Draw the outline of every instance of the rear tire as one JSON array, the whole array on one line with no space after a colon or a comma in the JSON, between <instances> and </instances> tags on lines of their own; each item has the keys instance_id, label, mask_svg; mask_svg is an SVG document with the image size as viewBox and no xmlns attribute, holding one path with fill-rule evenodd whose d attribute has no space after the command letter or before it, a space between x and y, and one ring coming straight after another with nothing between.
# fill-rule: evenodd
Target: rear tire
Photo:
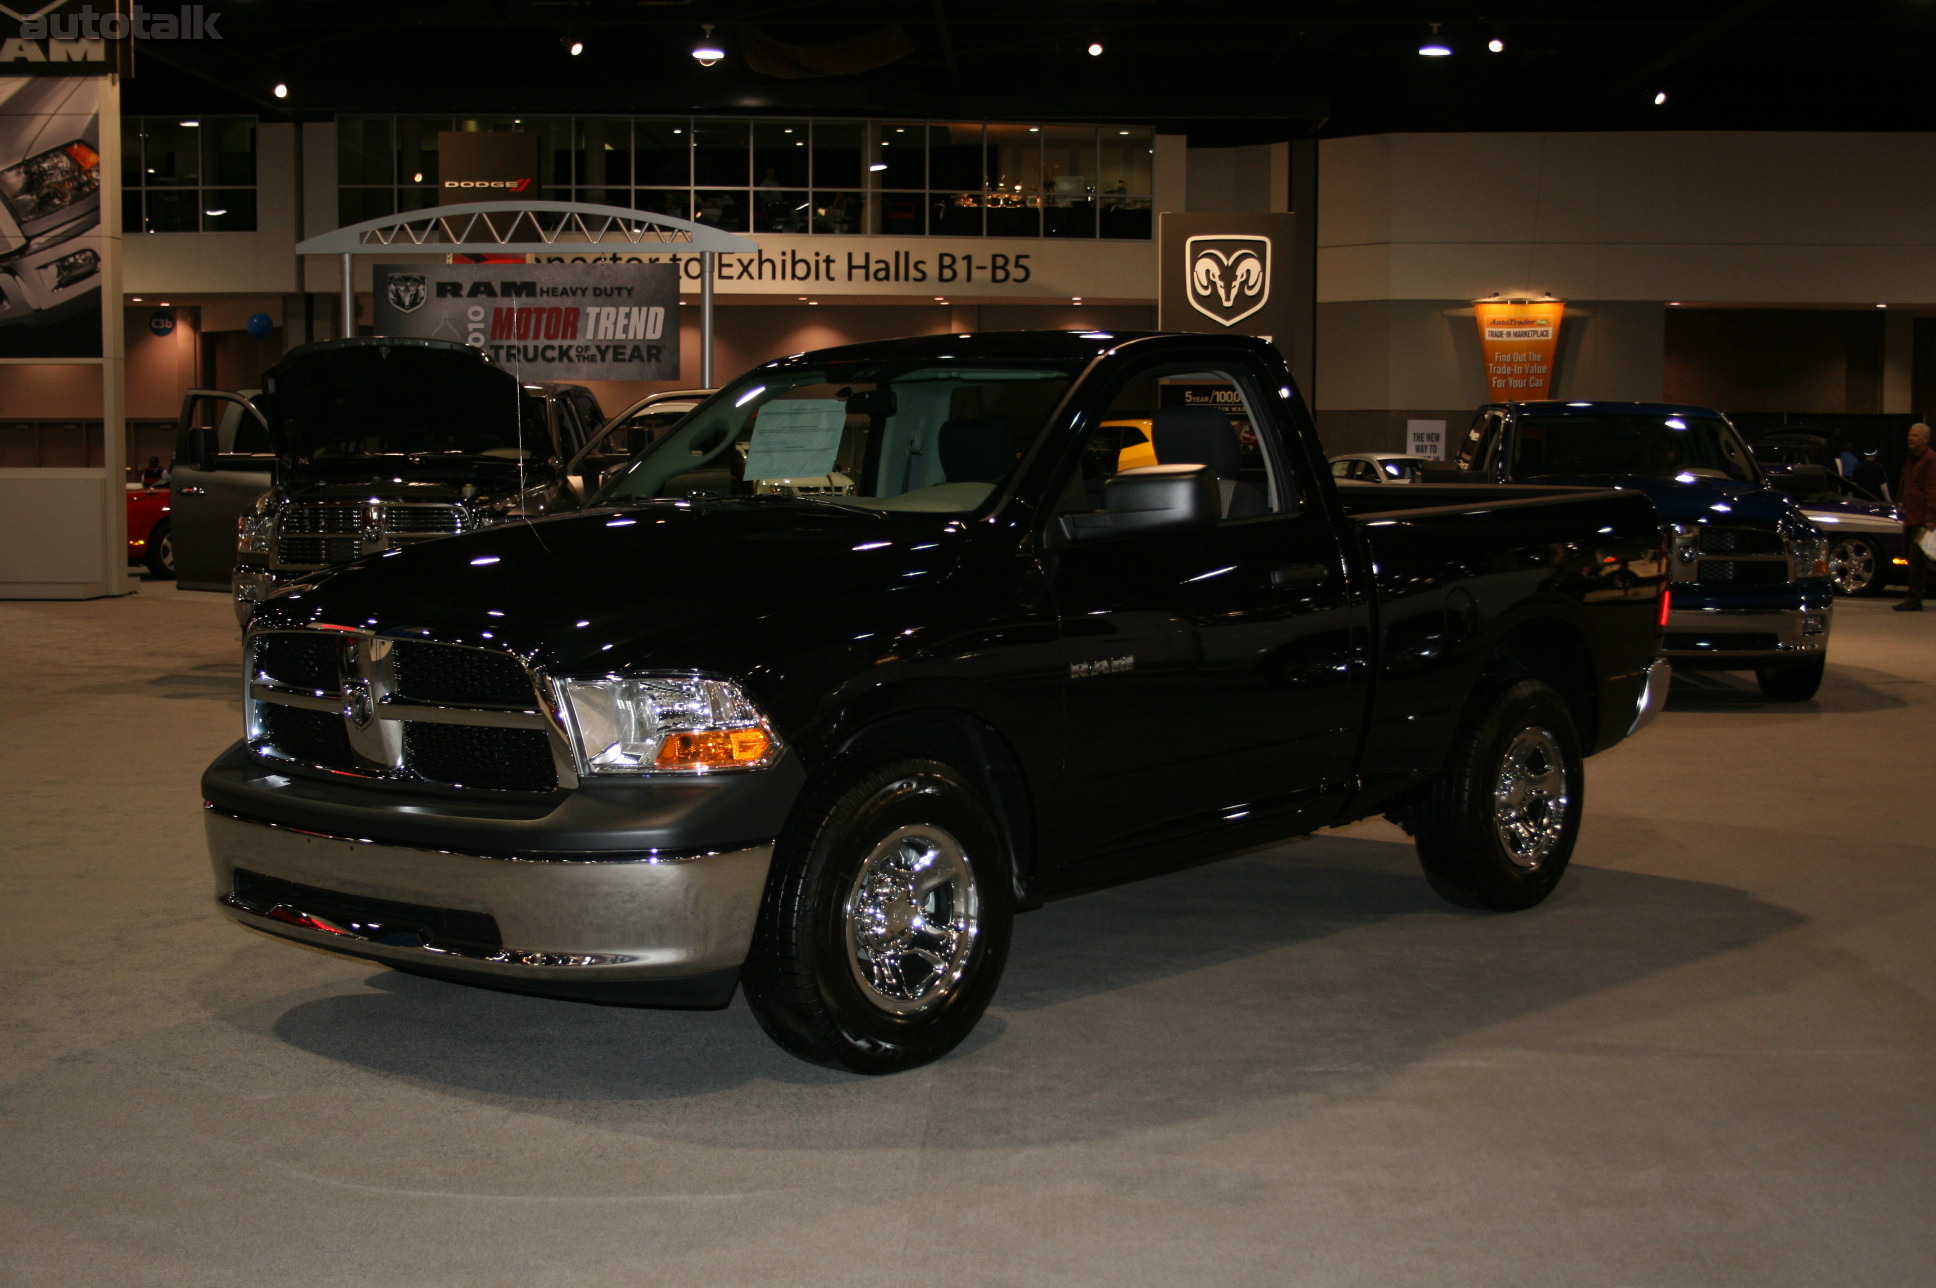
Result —
<instances>
[{"instance_id":1,"label":"rear tire","mask_svg":"<svg viewBox=\"0 0 1936 1288\"><path fill-rule=\"evenodd\" d=\"M1525 909L1544 901L1560 880L1576 842L1583 801L1583 758L1572 716L1557 692L1539 680L1523 679L1496 690L1492 700L1479 705L1456 740L1446 768L1423 793L1411 818L1417 852L1429 883L1439 895L1457 906L1502 911Z\"/></svg>"},{"instance_id":2,"label":"rear tire","mask_svg":"<svg viewBox=\"0 0 1936 1288\"><path fill-rule=\"evenodd\" d=\"M975 1026L992 998L1006 960L1013 912L1012 858L993 812L967 777L941 761L897 759L856 767L804 798L778 841L752 949L741 977L749 1003L761 1027L783 1048L807 1061L864 1074L888 1074L925 1064L953 1050Z\"/></svg>"},{"instance_id":3,"label":"rear tire","mask_svg":"<svg viewBox=\"0 0 1936 1288\"><path fill-rule=\"evenodd\" d=\"M1825 671L1825 654L1805 661L1770 664L1756 668L1756 678L1764 696L1777 701L1804 701L1815 696L1823 680Z\"/></svg>"},{"instance_id":4,"label":"rear tire","mask_svg":"<svg viewBox=\"0 0 1936 1288\"><path fill-rule=\"evenodd\" d=\"M1878 595L1883 591L1889 565L1879 546L1869 539L1858 536L1843 536L1835 538L1829 548L1827 559L1830 579L1836 593L1852 596Z\"/></svg>"},{"instance_id":5,"label":"rear tire","mask_svg":"<svg viewBox=\"0 0 1936 1288\"><path fill-rule=\"evenodd\" d=\"M158 580L175 580L175 568L170 521L162 518L151 530L147 540L144 562L151 575Z\"/></svg>"}]
</instances>

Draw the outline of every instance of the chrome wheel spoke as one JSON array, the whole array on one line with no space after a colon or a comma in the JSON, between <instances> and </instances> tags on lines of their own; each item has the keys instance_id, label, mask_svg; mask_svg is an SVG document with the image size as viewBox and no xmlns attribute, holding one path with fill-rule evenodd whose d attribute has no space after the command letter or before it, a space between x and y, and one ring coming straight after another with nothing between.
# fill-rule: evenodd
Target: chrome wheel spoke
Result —
<instances>
[{"instance_id":1,"label":"chrome wheel spoke","mask_svg":"<svg viewBox=\"0 0 1936 1288\"><path fill-rule=\"evenodd\" d=\"M934 825L898 828L875 845L857 872L843 909L852 972L872 1003L893 1014L912 1015L939 1005L960 983L972 951L978 922L979 903L971 866L958 840Z\"/></svg>"},{"instance_id":2,"label":"chrome wheel spoke","mask_svg":"<svg viewBox=\"0 0 1936 1288\"><path fill-rule=\"evenodd\" d=\"M1494 828L1502 848L1525 870L1537 869L1561 841L1568 823L1571 805L1565 766L1556 736L1544 728L1528 727L1515 734L1502 756L1494 788Z\"/></svg>"}]
</instances>

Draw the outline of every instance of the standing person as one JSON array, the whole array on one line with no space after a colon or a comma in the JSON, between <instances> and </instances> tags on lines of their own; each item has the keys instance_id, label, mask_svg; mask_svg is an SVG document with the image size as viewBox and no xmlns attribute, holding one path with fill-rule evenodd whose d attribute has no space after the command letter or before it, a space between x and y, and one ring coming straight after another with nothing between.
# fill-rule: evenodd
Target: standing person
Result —
<instances>
[{"instance_id":1,"label":"standing person","mask_svg":"<svg viewBox=\"0 0 1936 1288\"><path fill-rule=\"evenodd\" d=\"M1936 523L1936 455L1929 450L1931 431L1929 424L1918 422L1910 427L1907 438L1909 458L1904 467L1899 492L1899 503L1905 534L1905 554L1908 564L1908 595L1894 607L1898 611L1922 611L1929 561L1918 544L1923 532Z\"/></svg>"}]
</instances>

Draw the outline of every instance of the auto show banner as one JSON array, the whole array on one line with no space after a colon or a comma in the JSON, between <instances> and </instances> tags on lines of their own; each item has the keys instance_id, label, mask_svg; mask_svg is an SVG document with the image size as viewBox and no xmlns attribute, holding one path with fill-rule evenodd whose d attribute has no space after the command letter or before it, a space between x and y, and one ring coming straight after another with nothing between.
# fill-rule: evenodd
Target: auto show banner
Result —
<instances>
[{"instance_id":1,"label":"auto show banner","mask_svg":"<svg viewBox=\"0 0 1936 1288\"><path fill-rule=\"evenodd\" d=\"M103 352L100 118L98 78L91 76L0 77L0 358L100 358Z\"/></svg>"},{"instance_id":2,"label":"auto show banner","mask_svg":"<svg viewBox=\"0 0 1936 1288\"><path fill-rule=\"evenodd\" d=\"M1287 339L1295 330L1294 292L1291 287L1295 221L1293 213L1166 213L1160 214L1159 327L1166 330L1228 332Z\"/></svg>"},{"instance_id":3,"label":"auto show banner","mask_svg":"<svg viewBox=\"0 0 1936 1288\"><path fill-rule=\"evenodd\" d=\"M527 379L610 380L677 380L679 373L679 306L677 270L671 264L587 263L569 264L377 265L374 274L376 332L381 335L454 340L485 350L497 362Z\"/></svg>"},{"instance_id":4,"label":"auto show banner","mask_svg":"<svg viewBox=\"0 0 1936 1288\"><path fill-rule=\"evenodd\" d=\"M1544 400L1550 397L1564 301L1544 299L1540 300L1481 300L1475 306L1491 399L1499 402Z\"/></svg>"}]
</instances>

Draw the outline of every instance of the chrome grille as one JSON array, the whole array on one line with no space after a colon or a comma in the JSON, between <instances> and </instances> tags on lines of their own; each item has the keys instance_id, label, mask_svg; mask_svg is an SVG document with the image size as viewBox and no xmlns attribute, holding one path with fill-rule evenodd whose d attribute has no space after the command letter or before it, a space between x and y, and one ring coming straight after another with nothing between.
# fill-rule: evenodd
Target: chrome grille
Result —
<instances>
[{"instance_id":1,"label":"chrome grille","mask_svg":"<svg viewBox=\"0 0 1936 1288\"><path fill-rule=\"evenodd\" d=\"M288 506L278 518L280 531L287 534L357 534L363 531L367 506L355 503L302 503Z\"/></svg>"},{"instance_id":2,"label":"chrome grille","mask_svg":"<svg viewBox=\"0 0 1936 1288\"><path fill-rule=\"evenodd\" d=\"M448 535L463 531L465 527L463 510L458 506L420 503L395 503L382 506L382 526L387 531L401 534Z\"/></svg>"},{"instance_id":3,"label":"chrome grille","mask_svg":"<svg viewBox=\"0 0 1936 1288\"><path fill-rule=\"evenodd\" d=\"M348 562L361 557L364 552L364 542L358 537L289 536L285 534L277 540L277 560L281 565L318 567Z\"/></svg>"},{"instance_id":4,"label":"chrome grille","mask_svg":"<svg viewBox=\"0 0 1936 1288\"><path fill-rule=\"evenodd\" d=\"M1785 553L1780 532L1767 529L1723 526L1706 526L1701 531L1700 550L1703 555L1717 554L1728 555L1766 555L1781 556Z\"/></svg>"},{"instance_id":5,"label":"chrome grille","mask_svg":"<svg viewBox=\"0 0 1936 1288\"><path fill-rule=\"evenodd\" d=\"M531 674L517 657L494 650L416 640L393 640L362 632L268 631L249 639L247 735L252 748L259 756L325 770L393 780L487 789L544 792L570 782L569 760L538 698Z\"/></svg>"},{"instance_id":6,"label":"chrome grille","mask_svg":"<svg viewBox=\"0 0 1936 1288\"><path fill-rule=\"evenodd\" d=\"M1771 559L1749 559L1729 560L1703 559L1698 564L1697 580L1703 583L1715 583L1735 585L1756 585L1783 584L1788 578L1788 563L1784 556Z\"/></svg>"}]
</instances>

